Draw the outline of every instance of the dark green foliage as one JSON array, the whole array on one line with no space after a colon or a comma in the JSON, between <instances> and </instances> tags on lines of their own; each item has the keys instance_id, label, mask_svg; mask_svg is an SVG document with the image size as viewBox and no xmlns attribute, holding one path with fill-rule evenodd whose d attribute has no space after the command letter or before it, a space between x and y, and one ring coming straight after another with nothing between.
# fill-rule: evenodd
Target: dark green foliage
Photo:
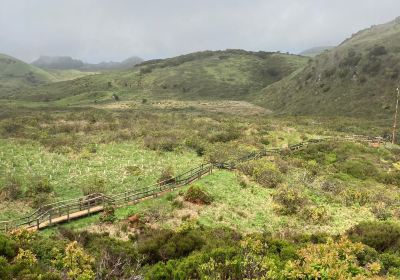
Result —
<instances>
[{"instance_id":1,"label":"dark green foliage","mask_svg":"<svg viewBox=\"0 0 400 280\"><path fill-rule=\"evenodd\" d=\"M22 197L23 193L22 187L20 181L14 176L7 176L5 182L4 186L0 190L1 197L4 197L4 199L13 201L18 199Z\"/></svg>"},{"instance_id":2,"label":"dark green foliage","mask_svg":"<svg viewBox=\"0 0 400 280\"><path fill-rule=\"evenodd\" d=\"M361 54L357 53L354 49L352 49L348 51L347 55L340 63L340 67L354 67L358 64L362 57Z\"/></svg>"},{"instance_id":3,"label":"dark green foliage","mask_svg":"<svg viewBox=\"0 0 400 280\"><path fill-rule=\"evenodd\" d=\"M368 54L370 55L368 56L378 56L385 55L387 54L387 50L386 50L385 46L379 45L375 45L374 47L370 49Z\"/></svg>"},{"instance_id":4,"label":"dark green foliage","mask_svg":"<svg viewBox=\"0 0 400 280\"><path fill-rule=\"evenodd\" d=\"M200 187L196 185L193 185L189 187L184 196L184 199L187 201L197 204L211 204L211 203L213 200L213 198L204 190Z\"/></svg>"},{"instance_id":5,"label":"dark green foliage","mask_svg":"<svg viewBox=\"0 0 400 280\"><path fill-rule=\"evenodd\" d=\"M139 253L144 254L148 257L148 262L153 263L163 260L163 261L171 259L174 259L186 256L191 252L195 250L200 248L204 243L203 237L200 232L192 231L188 231L176 233L172 231L166 230L159 230L150 233L139 240L139 245L138 249Z\"/></svg>"},{"instance_id":6,"label":"dark green foliage","mask_svg":"<svg viewBox=\"0 0 400 280\"><path fill-rule=\"evenodd\" d=\"M46 177L35 177L34 179L33 177L32 183L29 187L27 191L27 195L30 196L34 197L34 196L42 194L51 194L49 193L53 192L53 187L50 182L50 180Z\"/></svg>"},{"instance_id":7,"label":"dark green foliage","mask_svg":"<svg viewBox=\"0 0 400 280\"><path fill-rule=\"evenodd\" d=\"M359 179L364 180L369 177L374 177L378 174L378 170L377 169L372 163L367 161L368 160L348 160L346 161L341 163L338 167L341 171Z\"/></svg>"},{"instance_id":8,"label":"dark green foliage","mask_svg":"<svg viewBox=\"0 0 400 280\"><path fill-rule=\"evenodd\" d=\"M363 222L350 229L347 233L350 239L357 242L361 242L375 249L379 252L387 252L396 251L400 249L400 226L397 224L389 222Z\"/></svg>"},{"instance_id":9,"label":"dark green foliage","mask_svg":"<svg viewBox=\"0 0 400 280\"><path fill-rule=\"evenodd\" d=\"M8 237L2 234L0 234L0 255L9 259L15 257L17 253L17 244Z\"/></svg>"}]
</instances>

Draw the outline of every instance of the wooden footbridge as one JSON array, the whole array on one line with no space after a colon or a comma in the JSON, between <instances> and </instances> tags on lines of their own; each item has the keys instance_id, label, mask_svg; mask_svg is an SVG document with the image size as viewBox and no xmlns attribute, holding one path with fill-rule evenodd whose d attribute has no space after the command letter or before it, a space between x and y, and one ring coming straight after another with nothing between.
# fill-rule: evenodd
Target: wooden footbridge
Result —
<instances>
[{"instance_id":1,"label":"wooden footbridge","mask_svg":"<svg viewBox=\"0 0 400 280\"><path fill-rule=\"evenodd\" d=\"M237 164L271 155L298 151L312 144L327 141L345 141L358 142L381 143L385 142L383 138L379 137L373 137L359 136L355 135L341 138L330 137L318 139L312 139L280 149L278 148L264 149L239 158L232 162L222 163L207 163L187 171L173 178L139 189L133 189L121 193L110 195L99 193L45 205L27 216L19 219L4 221L0 221L0 231L11 231L18 228L24 228L30 230L39 230L51 226L96 213L102 212L107 205L119 206L138 203L143 200L152 198L175 189L189 184L212 172L214 168L231 170L236 168Z\"/></svg>"}]
</instances>

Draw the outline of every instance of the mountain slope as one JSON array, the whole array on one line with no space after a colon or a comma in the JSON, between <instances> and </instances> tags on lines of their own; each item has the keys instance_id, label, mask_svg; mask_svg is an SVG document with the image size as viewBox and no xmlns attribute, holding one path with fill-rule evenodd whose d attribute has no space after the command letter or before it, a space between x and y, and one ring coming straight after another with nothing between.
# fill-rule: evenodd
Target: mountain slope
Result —
<instances>
[{"instance_id":1,"label":"mountain slope","mask_svg":"<svg viewBox=\"0 0 400 280\"><path fill-rule=\"evenodd\" d=\"M85 77L77 80L44 86L28 92L24 92L14 96L20 98L27 98L31 100L58 100L79 95L79 99L93 102L98 99L108 98L115 93L123 99L148 98L160 99L171 98L191 100L198 99L230 99L242 100L247 98L252 92L256 92L270 84L280 80L305 64L308 60L301 56L262 52L248 52L240 50L228 50L226 51L208 51L189 54L168 59L148 61L138 65L128 71L120 71Z\"/></svg>"},{"instance_id":2,"label":"mountain slope","mask_svg":"<svg viewBox=\"0 0 400 280\"><path fill-rule=\"evenodd\" d=\"M303 114L365 116L391 117L394 109L395 92L400 76L400 18L391 22L366 29L355 34L337 47L316 57L314 60L310 60L307 66L281 81L266 88L255 96L258 103L281 114Z\"/></svg>"},{"instance_id":3,"label":"mountain slope","mask_svg":"<svg viewBox=\"0 0 400 280\"><path fill-rule=\"evenodd\" d=\"M314 57L326 51L330 50L335 47L329 46L322 46L320 47L316 47L305 50L300 53L299 54L299 55L311 57Z\"/></svg>"},{"instance_id":4,"label":"mountain slope","mask_svg":"<svg viewBox=\"0 0 400 280\"><path fill-rule=\"evenodd\" d=\"M54 78L53 76L45 71L34 66L28 64L10 56L4 54L0 54L0 88L12 88L29 86L42 84L44 83L51 82Z\"/></svg>"}]
</instances>

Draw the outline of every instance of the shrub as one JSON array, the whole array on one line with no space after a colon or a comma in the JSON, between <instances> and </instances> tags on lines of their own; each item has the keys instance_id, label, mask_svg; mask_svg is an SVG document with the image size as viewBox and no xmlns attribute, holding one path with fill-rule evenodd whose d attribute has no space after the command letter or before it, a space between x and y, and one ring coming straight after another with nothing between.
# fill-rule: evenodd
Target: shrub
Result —
<instances>
[{"instance_id":1,"label":"shrub","mask_svg":"<svg viewBox=\"0 0 400 280\"><path fill-rule=\"evenodd\" d=\"M379 56L387 54L387 50L386 50L385 46L377 45L375 46L369 50L369 56Z\"/></svg>"},{"instance_id":2,"label":"shrub","mask_svg":"<svg viewBox=\"0 0 400 280\"><path fill-rule=\"evenodd\" d=\"M362 70L365 73L373 76L378 74L381 68L381 61L378 59L377 59L374 58L369 60L363 65Z\"/></svg>"},{"instance_id":3,"label":"shrub","mask_svg":"<svg viewBox=\"0 0 400 280\"><path fill-rule=\"evenodd\" d=\"M310 244L298 251L299 259L300 260L290 261L286 264L284 271L285 279L352 279L357 276L366 276L358 279L370 279L365 277L370 277L379 273L381 268L378 262L371 262L362 267L358 261L357 257L365 248L363 244L357 243L353 243L345 238L343 238L337 242L335 242L330 238L326 244Z\"/></svg>"},{"instance_id":4,"label":"shrub","mask_svg":"<svg viewBox=\"0 0 400 280\"><path fill-rule=\"evenodd\" d=\"M371 201L371 197L370 192L369 192L365 190L360 190L353 188L348 188L346 189L340 193L341 198L345 205L350 206L355 205L353 204L358 204L362 206L370 202Z\"/></svg>"},{"instance_id":5,"label":"shrub","mask_svg":"<svg viewBox=\"0 0 400 280\"><path fill-rule=\"evenodd\" d=\"M46 193L40 193L36 195L32 198L32 200L31 204L32 208L41 208L48 204L52 203L53 201L53 197Z\"/></svg>"},{"instance_id":6,"label":"shrub","mask_svg":"<svg viewBox=\"0 0 400 280\"><path fill-rule=\"evenodd\" d=\"M327 210L324 206L309 206L304 208L301 212L301 216L304 220L313 222L314 223L322 224L327 222L330 218L330 216Z\"/></svg>"},{"instance_id":7,"label":"shrub","mask_svg":"<svg viewBox=\"0 0 400 280\"><path fill-rule=\"evenodd\" d=\"M1 190L1 195L4 199L12 201L21 198L23 193L22 189L21 184L17 178L13 176L7 176L3 187Z\"/></svg>"},{"instance_id":8,"label":"shrub","mask_svg":"<svg viewBox=\"0 0 400 280\"><path fill-rule=\"evenodd\" d=\"M377 169L373 164L366 160L348 160L344 162L343 162L338 166L339 170L352 176L355 178L359 179L364 180L370 177L374 177L378 174L378 170Z\"/></svg>"},{"instance_id":9,"label":"shrub","mask_svg":"<svg viewBox=\"0 0 400 280\"><path fill-rule=\"evenodd\" d=\"M180 232L175 232L168 230L158 230L151 232L145 236L141 236L138 245L138 249L139 253L146 255L150 263L155 263L159 261L167 261L165 260L180 258L186 256L193 251L201 248L204 242L201 232L195 230L191 230Z\"/></svg>"},{"instance_id":10,"label":"shrub","mask_svg":"<svg viewBox=\"0 0 400 280\"><path fill-rule=\"evenodd\" d=\"M107 205L104 209L102 214L100 216L100 222L105 223L113 223L116 219L115 213L115 209L114 206L110 205Z\"/></svg>"},{"instance_id":11,"label":"shrub","mask_svg":"<svg viewBox=\"0 0 400 280\"><path fill-rule=\"evenodd\" d=\"M198 156L203 156L205 152L205 150L206 144L199 138L192 137L192 138L186 140L185 143L186 146L194 150Z\"/></svg>"},{"instance_id":12,"label":"shrub","mask_svg":"<svg viewBox=\"0 0 400 280\"><path fill-rule=\"evenodd\" d=\"M346 57L340 62L340 67L352 67L357 66L357 65L361 59L361 54L357 53L355 50L351 49L348 53Z\"/></svg>"},{"instance_id":13,"label":"shrub","mask_svg":"<svg viewBox=\"0 0 400 280\"><path fill-rule=\"evenodd\" d=\"M1 234L0 235L0 256L6 257L6 258L10 259L16 256L17 252L17 247L16 243L5 235Z\"/></svg>"},{"instance_id":14,"label":"shrub","mask_svg":"<svg viewBox=\"0 0 400 280\"><path fill-rule=\"evenodd\" d=\"M53 187L50 183L49 179L45 177L35 177L34 179L33 177L32 183L28 188L27 192L29 196L34 196L42 194L51 194L49 193L53 192Z\"/></svg>"},{"instance_id":15,"label":"shrub","mask_svg":"<svg viewBox=\"0 0 400 280\"><path fill-rule=\"evenodd\" d=\"M163 169L159 177L158 181L159 183L163 182L165 184L172 183L174 180L174 172L172 167L171 166L167 166L167 167Z\"/></svg>"},{"instance_id":16,"label":"shrub","mask_svg":"<svg viewBox=\"0 0 400 280\"><path fill-rule=\"evenodd\" d=\"M91 178L88 183L81 188L83 193L85 196L100 193L104 193L106 189L106 183L104 179L96 176L95 176Z\"/></svg>"},{"instance_id":17,"label":"shrub","mask_svg":"<svg viewBox=\"0 0 400 280\"><path fill-rule=\"evenodd\" d=\"M220 142L228 142L239 138L240 136L240 132L235 127L231 126L224 130L212 133L208 138L211 143Z\"/></svg>"},{"instance_id":18,"label":"shrub","mask_svg":"<svg viewBox=\"0 0 400 280\"><path fill-rule=\"evenodd\" d=\"M372 206L371 211L375 216L377 219L381 220L385 220L389 219L392 215L393 214L389 211L387 206L386 203L382 202L378 202Z\"/></svg>"},{"instance_id":19,"label":"shrub","mask_svg":"<svg viewBox=\"0 0 400 280\"><path fill-rule=\"evenodd\" d=\"M267 161L263 159L259 160L240 164L238 167L240 171L247 175L252 177L256 182L265 187L276 188L283 180L281 173L276 169L274 165Z\"/></svg>"},{"instance_id":20,"label":"shrub","mask_svg":"<svg viewBox=\"0 0 400 280\"><path fill-rule=\"evenodd\" d=\"M400 249L400 225L394 223L388 222L363 222L346 231L350 239L355 242L361 242L375 249L380 252L395 251Z\"/></svg>"},{"instance_id":21,"label":"shrub","mask_svg":"<svg viewBox=\"0 0 400 280\"><path fill-rule=\"evenodd\" d=\"M186 193L185 192L184 199L187 201L197 204L211 204L211 203L213 200L211 196L204 190L200 187L196 185L192 185L194 186L190 186Z\"/></svg>"},{"instance_id":22,"label":"shrub","mask_svg":"<svg viewBox=\"0 0 400 280\"><path fill-rule=\"evenodd\" d=\"M286 215L291 214L298 212L300 208L304 206L307 202L306 198L299 189L292 187L284 186L280 186L277 190L273 196L273 200L278 204L277 211L282 214Z\"/></svg>"},{"instance_id":23,"label":"shrub","mask_svg":"<svg viewBox=\"0 0 400 280\"><path fill-rule=\"evenodd\" d=\"M270 169L266 167L262 167L260 168L256 168L253 173L253 175L256 181L257 182L261 185L265 187L272 188L276 188L283 180L283 179L280 172L274 169Z\"/></svg>"},{"instance_id":24,"label":"shrub","mask_svg":"<svg viewBox=\"0 0 400 280\"><path fill-rule=\"evenodd\" d=\"M163 151L168 152L172 151L179 146L179 142L176 136L172 134L161 134L157 135L149 135L144 138L144 146L152 150L159 150Z\"/></svg>"}]
</instances>

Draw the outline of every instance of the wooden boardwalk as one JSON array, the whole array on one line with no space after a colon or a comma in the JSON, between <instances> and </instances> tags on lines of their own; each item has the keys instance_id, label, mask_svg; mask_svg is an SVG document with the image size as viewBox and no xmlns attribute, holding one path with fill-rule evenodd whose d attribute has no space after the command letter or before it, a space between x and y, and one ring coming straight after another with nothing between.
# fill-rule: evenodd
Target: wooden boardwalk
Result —
<instances>
[{"instance_id":1,"label":"wooden boardwalk","mask_svg":"<svg viewBox=\"0 0 400 280\"><path fill-rule=\"evenodd\" d=\"M38 209L28 216L19 219L7 221L0 221L0 231L11 231L18 228L25 228L29 230L39 230L51 226L66 222L96 213L102 212L107 205L119 206L129 204L134 204L144 200L151 199L182 186L187 185L211 173L214 168L231 170L241 163L270 155L297 151L302 149L311 144L319 143L325 141L343 141L377 143L379 144L384 143L383 138L376 138L356 135L339 138L329 137L318 139L312 139L295 144L282 149L275 148L260 150L239 158L232 162L214 163L203 164L197 167L187 171L173 178L139 189L134 189L124 192L112 195L108 195L100 193L90 195L69 200L62 201L46 205Z\"/></svg>"}]
</instances>

